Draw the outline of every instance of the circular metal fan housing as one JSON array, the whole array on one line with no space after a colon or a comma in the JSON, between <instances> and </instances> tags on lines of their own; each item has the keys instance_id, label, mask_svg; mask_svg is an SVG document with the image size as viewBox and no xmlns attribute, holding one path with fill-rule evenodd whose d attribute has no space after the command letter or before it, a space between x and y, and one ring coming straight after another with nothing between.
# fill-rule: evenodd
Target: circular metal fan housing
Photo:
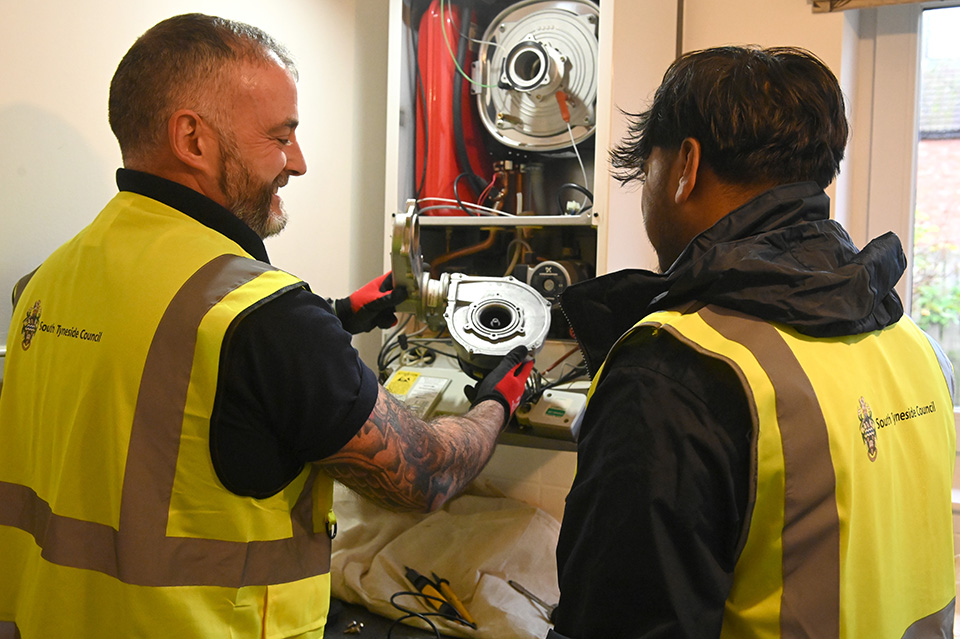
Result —
<instances>
[{"instance_id":1,"label":"circular metal fan housing","mask_svg":"<svg viewBox=\"0 0 960 639\"><path fill-rule=\"evenodd\" d=\"M510 276L502 277L471 276L460 273L444 273L434 280L424 268L419 242L419 224L415 208L415 202L411 202L406 213L396 215L393 230L391 258L394 288L405 287L409 296L397 306L397 311L413 313L434 330L448 329L463 370L474 376L479 371L489 371L516 346L525 345L533 356L542 348L550 327L550 304L529 285Z\"/></svg>"},{"instance_id":2,"label":"circular metal fan housing","mask_svg":"<svg viewBox=\"0 0 960 639\"><path fill-rule=\"evenodd\" d=\"M474 68L481 87L477 96L481 120L489 133L502 144L515 149L546 152L564 149L589 137L595 130L598 62L598 46L597 33L599 14L597 6L589 0L529 0L513 5L498 15L486 30ZM570 132L564 119L565 113L569 114Z\"/></svg>"},{"instance_id":3,"label":"circular metal fan housing","mask_svg":"<svg viewBox=\"0 0 960 639\"><path fill-rule=\"evenodd\" d=\"M479 370L491 370L516 346L525 345L532 355L540 351L550 327L550 305L530 286L512 277L493 277L471 276L455 273L450 275L447 287L447 303L443 315L448 330L453 340L461 362Z\"/></svg>"}]
</instances>

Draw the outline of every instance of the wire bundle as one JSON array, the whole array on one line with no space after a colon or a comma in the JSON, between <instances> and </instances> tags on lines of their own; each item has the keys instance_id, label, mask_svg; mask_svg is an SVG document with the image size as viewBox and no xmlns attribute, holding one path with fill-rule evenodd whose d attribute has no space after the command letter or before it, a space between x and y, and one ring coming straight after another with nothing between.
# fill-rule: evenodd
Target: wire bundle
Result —
<instances>
[{"instance_id":1,"label":"wire bundle","mask_svg":"<svg viewBox=\"0 0 960 639\"><path fill-rule=\"evenodd\" d=\"M391 639L394 628L399 624L410 619L416 618L425 623L432 631L437 639L442 639L439 628L431 618L438 618L472 628L477 627L457 616L437 611L429 612L418 612L405 607L397 603L397 599L404 596L418 598L425 602L432 602L438 604L447 603L443 599L424 593L413 591L401 591L393 594L390 599L391 605L404 614L393 621L387 632L387 639Z\"/></svg>"}]
</instances>

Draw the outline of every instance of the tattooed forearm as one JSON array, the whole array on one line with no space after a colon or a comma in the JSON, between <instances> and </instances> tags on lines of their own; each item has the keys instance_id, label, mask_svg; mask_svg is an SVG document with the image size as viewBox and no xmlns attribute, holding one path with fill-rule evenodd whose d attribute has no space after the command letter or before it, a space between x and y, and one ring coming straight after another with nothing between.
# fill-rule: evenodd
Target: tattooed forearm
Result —
<instances>
[{"instance_id":1,"label":"tattooed forearm","mask_svg":"<svg viewBox=\"0 0 960 639\"><path fill-rule=\"evenodd\" d=\"M483 402L462 417L443 417L428 423L417 418L401 403L381 388L375 409L357 435L341 450L321 463L327 473L348 487L381 505L394 510L433 510L461 491L474 479L490 458L503 420L503 408L496 402Z\"/></svg>"}]
</instances>

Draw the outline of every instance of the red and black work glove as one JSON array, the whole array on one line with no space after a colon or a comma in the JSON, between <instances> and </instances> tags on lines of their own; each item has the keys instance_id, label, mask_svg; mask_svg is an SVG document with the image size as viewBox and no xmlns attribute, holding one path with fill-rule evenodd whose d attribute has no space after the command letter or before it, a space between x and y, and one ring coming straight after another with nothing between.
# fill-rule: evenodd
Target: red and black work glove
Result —
<instances>
[{"instance_id":1,"label":"red and black work glove","mask_svg":"<svg viewBox=\"0 0 960 639\"><path fill-rule=\"evenodd\" d=\"M405 288L393 289L392 272L388 272L370 282L346 298L334 300L334 308L337 316L345 330L353 334L367 332L377 328L388 328L398 323L394 308L408 296Z\"/></svg>"},{"instance_id":2,"label":"red and black work glove","mask_svg":"<svg viewBox=\"0 0 960 639\"><path fill-rule=\"evenodd\" d=\"M492 371L485 376L476 386L464 388L465 392L473 407L485 400L496 400L504 407L505 417L503 428L507 423L521 401L525 386L533 368L534 361L528 354L528 347L521 345L511 350Z\"/></svg>"}]
</instances>

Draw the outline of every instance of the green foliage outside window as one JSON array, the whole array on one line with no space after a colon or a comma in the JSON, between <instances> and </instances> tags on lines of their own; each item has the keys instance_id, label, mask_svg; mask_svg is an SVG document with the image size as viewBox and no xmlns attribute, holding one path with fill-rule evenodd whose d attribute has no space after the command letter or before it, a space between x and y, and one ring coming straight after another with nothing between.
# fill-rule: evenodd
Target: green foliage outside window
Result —
<instances>
[{"instance_id":1,"label":"green foliage outside window","mask_svg":"<svg viewBox=\"0 0 960 639\"><path fill-rule=\"evenodd\" d=\"M953 242L943 239L939 228L928 215L918 210L915 215L913 269L913 311L912 316L919 326L939 339L943 339L945 327L960 323L960 279L957 272L960 265L960 246Z\"/></svg>"}]
</instances>

